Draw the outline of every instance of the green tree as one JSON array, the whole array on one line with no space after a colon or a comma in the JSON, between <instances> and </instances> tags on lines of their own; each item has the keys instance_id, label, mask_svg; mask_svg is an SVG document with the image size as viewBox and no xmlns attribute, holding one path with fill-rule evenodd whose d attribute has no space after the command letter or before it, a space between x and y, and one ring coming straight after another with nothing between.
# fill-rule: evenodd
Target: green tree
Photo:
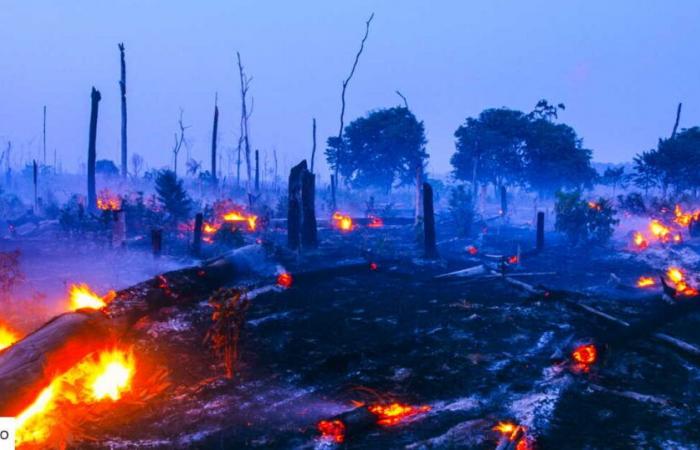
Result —
<instances>
[{"instance_id":1,"label":"green tree","mask_svg":"<svg viewBox=\"0 0 700 450\"><path fill-rule=\"evenodd\" d=\"M601 198L592 202L582 201L580 190L569 193L557 192L555 207L556 216L555 229L560 232L564 233L573 245L584 244L597 244L604 245L609 241L613 234L615 226L620 222L615 217L616 213L608 199Z\"/></svg>"},{"instance_id":2,"label":"green tree","mask_svg":"<svg viewBox=\"0 0 700 450\"><path fill-rule=\"evenodd\" d=\"M606 168L601 179L603 183L613 188L613 195L615 195L616 188L624 182L625 176L624 172L624 168L625 167L621 166L616 168L611 167Z\"/></svg>"},{"instance_id":3,"label":"green tree","mask_svg":"<svg viewBox=\"0 0 700 450\"><path fill-rule=\"evenodd\" d=\"M528 117L522 112L505 108L483 110L477 118L469 118L455 131L456 145L456 150L451 159L451 163L454 167L453 174L457 179L482 184L491 183L497 186L508 184L514 184L521 181L523 173L523 162L522 155L525 142L525 133L528 123Z\"/></svg>"},{"instance_id":4,"label":"green tree","mask_svg":"<svg viewBox=\"0 0 700 450\"><path fill-rule=\"evenodd\" d=\"M191 208L191 200L183 186L182 180L179 180L173 171L169 170L163 170L158 173L155 182L155 186L159 202L161 203L169 214L172 222L176 222L180 220L188 218Z\"/></svg>"},{"instance_id":5,"label":"green tree","mask_svg":"<svg viewBox=\"0 0 700 450\"><path fill-rule=\"evenodd\" d=\"M424 165L428 156L425 150L426 141L423 123L418 121L407 107L393 107L370 112L367 116L356 119L345 128L341 143L337 138L328 138L326 153L328 163L334 169L338 167L339 172L351 186L359 188L374 186L389 191L394 183L405 184L414 182L416 170L420 165Z\"/></svg>"}]
</instances>

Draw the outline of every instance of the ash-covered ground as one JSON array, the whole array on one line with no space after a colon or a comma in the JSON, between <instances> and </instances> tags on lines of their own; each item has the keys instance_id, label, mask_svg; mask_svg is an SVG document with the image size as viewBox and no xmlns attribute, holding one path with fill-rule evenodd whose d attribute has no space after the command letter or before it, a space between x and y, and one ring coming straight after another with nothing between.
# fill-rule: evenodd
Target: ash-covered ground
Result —
<instances>
[{"instance_id":1,"label":"ash-covered ground","mask_svg":"<svg viewBox=\"0 0 700 450\"><path fill-rule=\"evenodd\" d=\"M666 262L680 257L689 271L698 270L698 263L688 264L700 251L696 242L639 253L626 251L624 242L618 239L617 248L572 250L548 232L546 250L536 255L526 254L534 245L534 229L494 224L479 240L454 239L447 225L438 224L440 260L423 261L412 225L344 232L321 229L321 247L300 257L283 253L277 263L291 274L317 273L319 269L365 262L368 269L346 274L300 278L288 289L277 288L251 298L234 380L225 380L222 361L202 342L211 322L211 310L205 298L195 305L163 309L140 321L129 336L140 359L149 361L148 371L165 373L167 388L141 404L116 407L96 420L76 448L323 448L337 445L318 439L317 422L356 408L356 402L394 401L431 407L429 411L391 427L374 426L347 435L340 448L495 448L500 436L491 429L498 421L510 421L527 426L535 448L578 449L699 448L700 433L694 425L700 417L700 374L697 361L646 337L609 348L588 372L575 371L566 361L573 343L613 331L609 324L558 299L534 295L493 275L470 278L435 278L440 274L496 261L486 255L513 255L521 248L522 260L506 269L515 278L532 285L572 292L572 299L631 322L649 315L657 305L659 291L642 291L632 286L640 275L658 273ZM690 315L659 330L694 344L700 344L697 318ZM251 291L274 282L274 277L256 277L238 281L232 286ZM271 232L265 238L283 246L284 234ZM469 244L479 247L476 256L464 251ZM370 270L369 262L378 262L377 270Z\"/></svg>"}]
</instances>

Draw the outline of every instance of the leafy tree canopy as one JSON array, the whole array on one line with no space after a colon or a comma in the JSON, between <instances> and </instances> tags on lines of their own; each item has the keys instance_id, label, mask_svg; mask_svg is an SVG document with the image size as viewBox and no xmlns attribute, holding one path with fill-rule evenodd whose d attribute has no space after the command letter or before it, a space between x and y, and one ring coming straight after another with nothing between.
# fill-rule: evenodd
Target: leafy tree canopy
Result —
<instances>
[{"instance_id":1,"label":"leafy tree canopy","mask_svg":"<svg viewBox=\"0 0 700 450\"><path fill-rule=\"evenodd\" d=\"M415 177L415 172L419 165L423 165L428 157L425 149L426 141L423 123L418 121L408 108L400 106L372 111L367 116L356 119L345 128L342 140L334 137L328 139L326 153L328 163L333 168L338 167L339 172L352 187L362 188L373 186L389 191L395 183L404 184L411 183Z\"/></svg>"},{"instance_id":2,"label":"leafy tree canopy","mask_svg":"<svg viewBox=\"0 0 700 450\"><path fill-rule=\"evenodd\" d=\"M161 170L158 174L155 180L155 186L159 202L164 206L166 210L170 215L173 222L188 218L191 208L191 200L183 186L182 180L179 180L173 171L169 170Z\"/></svg>"}]
</instances>

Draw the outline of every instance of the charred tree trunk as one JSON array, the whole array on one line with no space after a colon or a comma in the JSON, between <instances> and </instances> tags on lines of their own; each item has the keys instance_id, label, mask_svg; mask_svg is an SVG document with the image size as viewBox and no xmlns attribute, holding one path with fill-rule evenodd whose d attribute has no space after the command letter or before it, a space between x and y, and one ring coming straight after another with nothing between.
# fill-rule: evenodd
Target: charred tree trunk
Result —
<instances>
[{"instance_id":1,"label":"charred tree trunk","mask_svg":"<svg viewBox=\"0 0 700 450\"><path fill-rule=\"evenodd\" d=\"M196 213L195 220L193 236L193 244L192 251L194 256L199 257L201 254L202 237L203 217L203 213Z\"/></svg>"},{"instance_id":2,"label":"charred tree trunk","mask_svg":"<svg viewBox=\"0 0 700 450\"><path fill-rule=\"evenodd\" d=\"M203 265L174 271L163 274L118 292L115 299L102 311L81 310L56 317L34 332L0 353L0 416L15 416L29 405L56 374L64 372L91 353L113 344L115 338L122 336L142 317L160 308L187 304L199 300L240 275L254 273L265 257L260 246L248 246L237 250L226 256Z\"/></svg>"},{"instance_id":3,"label":"charred tree trunk","mask_svg":"<svg viewBox=\"0 0 700 450\"><path fill-rule=\"evenodd\" d=\"M87 165L88 193L87 206L89 211L94 211L96 208L96 201L97 201L95 181L96 151L96 137L99 102L101 99L101 93L93 87L91 94L91 113L89 131L88 163Z\"/></svg>"},{"instance_id":4,"label":"charred tree trunk","mask_svg":"<svg viewBox=\"0 0 700 450\"><path fill-rule=\"evenodd\" d=\"M544 212L539 211L537 214L536 242L536 250L541 251L544 247L544 223L545 217Z\"/></svg>"},{"instance_id":5,"label":"charred tree trunk","mask_svg":"<svg viewBox=\"0 0 700 450\"><path fill-rule=\"evenodd\" d=\"M500 189L501 211L501 215L505 217L505 215L506 217L508 212L507 191L505 186L501 184Z\"/></svg>"},{"instance_id":6,"label":"charred tree trunk","mask_svg":"<svg viewBox=\"0 0 700 450\"><path fill-rule=\"evenodd\" d=\"M211 150L211 162L212 180L216 185L217 181L217 150L218 128L219 113L218 106L218 95L215 99L215 103L213 125L212 137Z\"/></svg>"},{"instance_id":7,"label":"charred tree trunk","mask_svg":"<svg viewBox=\"0 0 700 450\"><path fill-rule=\"evenodd\" d=\"M33 160L33 177L34 199L34 210L35 214L38 214L38 169L37 165L36 160Z\"/></svg>"},{"instance_id":8,"label":"charred tree trunk","mask_svg":"<svg viewBox=\"0 0 700 450\"><path fill-rule=\"evenodd\" d=\"M312 123L312 150L310 162L310 172L314 174L314 165L316 149L316 120L317 119L313 118Z\"/></svg>"},{"instance_id":9,"label":"charred tree trunk","mask_svg":"<svg viewBox=\"0 0 700 450\"><path fill-rule=\"evenodd\" d=\"M126 91L126 74L125 51L124 43L119 44L120 55L121 77L119 82L121 95L121 174L123 178L127 178L127 114Z\"/></svg>"},{"instance_id":10,"label":"charred tree trunk","mask_svg":"<svg viewBox=\"0 0 700 450\"><path fill-rule=\"evenodd\" d=\"M152 250L153 256L157 258L161 256L162 252L162 229L151 229L151 238Z\"/></svg>"},{"instance_id":11,"label":"charred tree trunk","mask_svg":"<svg viewBox=\"0 0 700 450\"><path fill-rule=\"evenodd\" d=\"M671 136L671 139L674 139L676 135L679 124L681 113L682 107L682 103L679 103L677 109L675 121Z\"/></svg>"},{"instance_id":12,"label":"charred tree trunk","mask_svg":"<svg viewBox=\"0 0 700 450\"><path fill-rule=\"evenodd\" d=\"M436 235L433 202L433 191L431 185L428 183L423 183L423 202L424 224L424 248L425 258L430 259L437 258Z\"/></svg>"},{"instance_id":13,"label":"charred tree trunk","mask_svg":"<svg viewBox=\"0 0 700 450\"><path fill-rule=\"evenodd\" d=\"M287 223L288 241L288 247L293 250L298 250L300 246L300 242L302 219L302 197L301 199L303 174L308 171L305 160L291 169L289 177L288 190L288 219Z\"/></svg>"},{"instance_id":14,"label":"charred tree trunk","mask_svg":"<svg viewBox=\"0 0 700 450\"><path fill-rule=\"evenodd\" d=\"M255 149L255 191L259 193L260 187L260 181L259 160L259 150Z\"/></svg>"},{"instance_id":15,"label":"charred tree trunk","mask_svg":"<svg viewBox=\"0 0 700 450\"><path fill-rule=\"evenodd\" d=\"M316 248L318 246L317 229L317 224L315 214L315 175L311 172L307 170L302 173L302 187L301 191L302 207L302 220L301 239L302 247L306 249Z\"/></svg>"},{"instance_id":16,"label":"charred tree trunk","mask_svg":"<svg viewBox=\"0 0 700 450\"><path fill-rule=\"evenodd\" d=\"M417 226L421 224L423 219L423 167L422 162L416 169L416 190L415 207L415 211L414 224Z\"/></svg>"},{"instance_id":17,"label":"charred tree trunk","mask_svg":"<svg viewBox=\"0 0 700 450\"><path fill-rule=\"evenodd\" d=\"M331 196L332 208L334 211L337 210L336 189L336 187L337 179L335 175L331 174L330 180Z\"/></svg>"},{"instance_id":18,"label":"charred tree trunk","mask_svg":"<svg viewBox=\"0 0 700 450\"><path fill-rule=\"evenodd\" d=\"M43 164L45 167L47 163L46 148L46 124L47 110L46 105L44 105L43 110Z\"/></svg>"}]
</instances>

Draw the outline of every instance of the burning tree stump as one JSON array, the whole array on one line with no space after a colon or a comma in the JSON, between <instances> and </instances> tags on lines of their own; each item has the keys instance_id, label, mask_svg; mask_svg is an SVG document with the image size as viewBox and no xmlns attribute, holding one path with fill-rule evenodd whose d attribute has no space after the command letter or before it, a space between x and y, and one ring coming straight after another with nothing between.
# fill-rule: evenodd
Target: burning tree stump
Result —
<instances>
[{"instance_id":1,"label":"burning tree stump","mask_svg":"<svg viewBox=\"0 0 700 450\"><path fill-rule=\"evenodd\" d=\"M424 248L425 258L432 259L437 258L436 235L433 202L433 193L431 185L428 183L423 183L423 204L424 226Z\"/></svg>"},{"instance_id":2,"label":"burning tree stump","mask_svg":"<svg viewBox=\"0 0 700 450\"><path fill-rule=\"evenodd\" d=\"M309 249L318 247L317 224L315 214L315 175L309 171L302 172L302 188L301 192L302 206L302 216L301 239L302 247Z\"/></svg>"},{"instance_id":3,"label":"burning tree stump","mask_svg":"<svg viewBox=\"0 0 700 450\"><path fill-rule=\"evenodd\" d=\"M87 167L87 198L88 204L87 206L89 211L94 211L97 206L97 199L95 183L96 153L96 138L98 114L99 103L101 99L101 93L93 87L91 93L91 112L89 130L88 164Z\"/></svg>"},{"instance_id":4,"label":"burning tree stump","mask_svg":"<svg viewBox=\"0 0 700 450\"><path fill-rule=\"evenodd\" d=\"M536 246L536 250L541 251L544 247L544 218L545 220L544 212L537 212Z\"/></svg>"}]
</instances>

